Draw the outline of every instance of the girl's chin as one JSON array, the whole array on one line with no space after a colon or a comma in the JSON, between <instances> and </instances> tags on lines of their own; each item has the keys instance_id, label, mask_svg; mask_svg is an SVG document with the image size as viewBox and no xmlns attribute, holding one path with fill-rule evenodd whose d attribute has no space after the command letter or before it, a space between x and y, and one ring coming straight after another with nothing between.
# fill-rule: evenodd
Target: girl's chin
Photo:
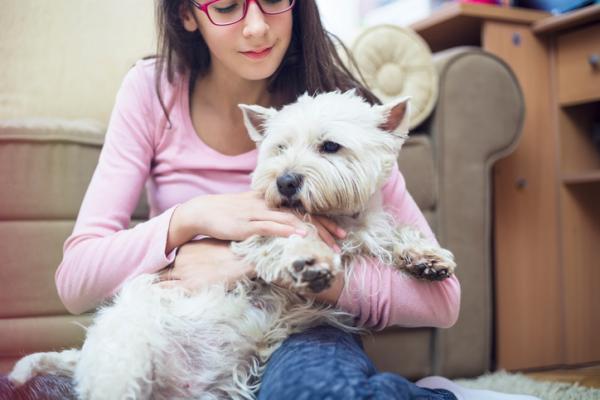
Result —
<instances>
[{"instance_id":1,"label":"girl's chin","mask_svg":"<svg viewBox=\"0 0 600 400\"><path fill-rule=\"evenodd\" d=\"M266 65L262 66L254 65L250 65L239 72L241 77L247 80L257 81L258 80L265 80L269 78L274 74L277 69L277 65L273 66L268 66Z\"/></svg>"}]
</instances>

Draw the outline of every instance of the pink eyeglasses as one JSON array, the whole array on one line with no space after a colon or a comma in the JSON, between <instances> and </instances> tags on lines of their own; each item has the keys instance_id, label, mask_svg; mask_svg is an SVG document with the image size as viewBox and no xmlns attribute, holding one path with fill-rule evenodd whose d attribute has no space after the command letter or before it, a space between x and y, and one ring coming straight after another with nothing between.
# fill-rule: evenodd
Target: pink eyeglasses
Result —
<instances>
[{"instance_id":1,"label":"pink eyeglasses","mask_svg":"<svg viewBox=\"0 0 600 400\"><path fill-rule=\"evenodd\" d=\"M235 24L245 18L250 2L255 2L263 14L270 15L274 15L283 13L293 8L296 0L210 0L201 5L197 0L189 0L194 6L205 13L214 25L223 26Z\"/></svg>"}]
</instances>

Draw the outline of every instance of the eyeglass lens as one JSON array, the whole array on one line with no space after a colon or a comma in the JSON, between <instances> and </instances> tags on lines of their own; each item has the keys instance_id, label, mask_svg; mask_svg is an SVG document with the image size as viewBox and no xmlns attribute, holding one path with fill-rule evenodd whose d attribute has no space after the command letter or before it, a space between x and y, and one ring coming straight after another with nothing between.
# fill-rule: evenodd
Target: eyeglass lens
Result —
<instances>
[{"instance_id":1,"label":"eyeglass lens","mask_svg":"<svg viewBox=\"0 0 600 400\"><path fill-rule=\"evenodd\" d=\"M223 25L234 23L240 20L244 17L244 10L247 5L245 4L247 0L220 0L213 3L207 9L209 16L213 23ZM262 10L265 14L278 14L286 11L291 7L293 0L257 0Z\"/></svg>"}]
</instances>

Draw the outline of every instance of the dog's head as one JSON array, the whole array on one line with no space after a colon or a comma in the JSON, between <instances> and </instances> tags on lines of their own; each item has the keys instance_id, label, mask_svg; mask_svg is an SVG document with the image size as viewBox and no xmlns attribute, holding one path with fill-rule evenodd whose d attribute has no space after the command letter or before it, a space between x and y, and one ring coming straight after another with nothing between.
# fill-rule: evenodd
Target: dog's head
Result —
<instances>
[{"instance_id":1,"label":"dog's head","mask_svg":"<svg viewBox=\"0 0 600 400\"><path fill-rule=\"evenodd\" d=\"M258 164L253 174L252 187L263 194L268 204L274 207L284 206L302 209L310 213L333 215L343 214L348 215L364 210L370 198L381 186L389 175L394 164L399 150L407 137L409 106L407 97L385 105L372 106L351 91L346 93L332 92L313 96L303 95L298 101L279 110L257 106L240 105L249 135L257 144L259 149Z\"/></svg>"}]
</instances>

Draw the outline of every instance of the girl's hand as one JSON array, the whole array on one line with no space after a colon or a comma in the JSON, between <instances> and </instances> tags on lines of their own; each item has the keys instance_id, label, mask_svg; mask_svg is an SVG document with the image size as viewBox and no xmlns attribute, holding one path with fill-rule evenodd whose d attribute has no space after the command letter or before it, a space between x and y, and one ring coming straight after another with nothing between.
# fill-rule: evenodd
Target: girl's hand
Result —
<instances>
[{"instance_id":1,"label":"girl's hand","mask_svg":"<svg viewBox=\"0 0 600 400\"><path fill-rule=\"evenodd\" d=\"M340 249L336 242L336 237L340 239L344 238L346 236L346 232L335 223L335 222L328 218L323 216L316 216L307 214L303 218L306 222L310 222L315 226L321 239L328 245L333 248L336 252L340 253Z\"/></svg>"},{"instance_id":2,"label":"girl's hand","mask_svg":"<svg viewBox=\"0 0 600 400\"><path fill-rule=\"evenodd\" d=\"M225 283L228 288L232 288L236 282L245 277L251 278L255 276L254 266L244 264L229 248L229 242L212 239L205 239L187 243L180 247L172 265L160 272L161 286L180 286L192 292L202 287L220 283Z\"/></svg>"},{"instance_id":3,"label":"girl's hand","mask_svg":"<svg viewBox=\"0 0 600 400\"><path fill-rule=\"evenodd\" d=\"M242 241L253 235L288 237L293 234L306 235L305 227L300 216L290 210L268 208L264 200L259 193L253 191L236 194L210 195L197 197L177 207L173 214L170 226L166 254L170 253L174 248L187 242L198 235L204 235L216 239ZM316 226L320 236L326 243L338 251L334 236L341 238L345 236L345 232L341 231L334 222L324 217L314 216L310 221Z\"/></svg>"},{"instance_id":4,"label":"girl's hand","mask_svg":"<svg viewBox=\"0 0 600 400\"><path fill-rule=\"evenodd\" d=\"M187 243L180 247L173 265L159 272L160 278L159 286L168 287L182 287L191 293L213 284L224 283L228 289L233 288L236 282L243 278L252 278L256 276L254 266L244 264L229 248L229 242L212 239L205 239ZM333 281L331 287L317 294L306 293L305 295L323 303L335 305L344 287L344 273L339 273Z\"/></svg>"}]
</instances>

